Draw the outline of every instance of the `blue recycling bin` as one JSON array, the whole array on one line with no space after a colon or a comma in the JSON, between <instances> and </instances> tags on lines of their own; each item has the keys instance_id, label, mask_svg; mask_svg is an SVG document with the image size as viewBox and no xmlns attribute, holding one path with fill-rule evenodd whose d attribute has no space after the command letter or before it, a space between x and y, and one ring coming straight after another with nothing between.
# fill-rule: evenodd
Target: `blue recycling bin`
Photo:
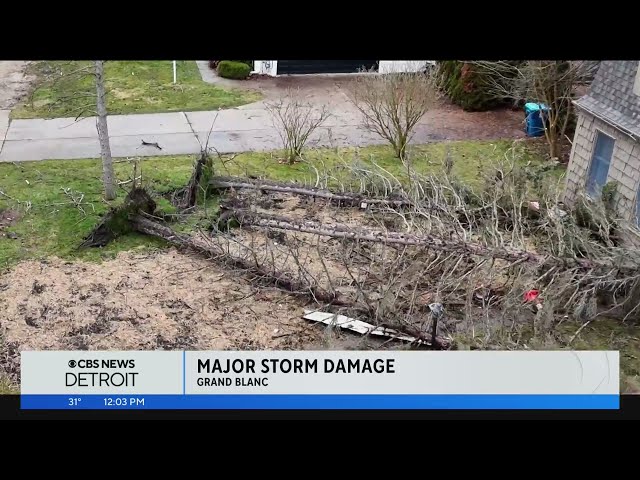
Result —
<instances>
[{"instance_id":1,"label":"blue recycling bin","mask_svg":"<svg viewBox=\"0 0 640 480\"><path fill-rule=\"evenodd\" d=\"M525 116L526 122L525 130L528 137L538 137L544 135L544 123L547 117L546 114L550 108L543 104L530 102L525 104Z\"/></svg>"}]
</instances>

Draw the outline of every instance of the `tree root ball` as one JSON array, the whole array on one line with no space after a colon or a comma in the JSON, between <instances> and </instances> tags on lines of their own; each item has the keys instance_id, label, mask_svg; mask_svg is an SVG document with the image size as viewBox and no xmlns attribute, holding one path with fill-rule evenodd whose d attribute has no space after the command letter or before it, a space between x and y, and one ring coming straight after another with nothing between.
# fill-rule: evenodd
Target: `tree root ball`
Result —
<instances>
[{"instance_id":1,"label":"tree root ball","mask_svg":"<svg viewBox=\"0 0 640 480\"><path fill-rule=\"evenodd\" d=\"M133 230L130 223L131 216L141 213L154 214L156 207L156 203L145 189L141 188L135 188L130 191L122 205L109 211L102 220L84 240L79 248L94 247L103 247L116 238Z\"/></svg>"}]
</instances>

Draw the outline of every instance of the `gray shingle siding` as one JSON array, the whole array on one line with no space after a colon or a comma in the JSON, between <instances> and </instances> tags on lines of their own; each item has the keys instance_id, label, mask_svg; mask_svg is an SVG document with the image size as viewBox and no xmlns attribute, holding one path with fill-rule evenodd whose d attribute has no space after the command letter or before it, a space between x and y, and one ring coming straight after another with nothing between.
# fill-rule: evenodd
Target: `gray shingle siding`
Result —
<instances>
[{"instance_id":1,"label":"gray shingle siding","mask_svg":"<svg viewBox=\"0 0 640 480\"><path fill-rule=\"evenodd\" d=\"M584 190L592 161L596 131L599 131L614 138L615 142L607 178L607 182L614 181L618 184L618 201L617 208L620 216L634 224L636 199L640 190L640 96L633 92L640 61L602 61L588 93L576 102L579 115L566 177L565 201L572 203L579 191Z\"/></svg>"},{"instance_id":2,"label":"gray shingle siding","mask_svg":"<svg viewBox=\"0 0 640 480\"><path fill-rule=\"evenodd\" d=\"M572 203L575 199L577 194L585 189L593 154L595 135L598 130L614 138L615 142L608 174L607 181L614 181L618 183L618 210L621 217L629 221L633 221L635 217L635 200L640 188L640 145L628 136L622 133L612 126L585 112L581 112L573 143L570 161L567 170L565 196L565 202Z\"/></svg>"}]
</instances>

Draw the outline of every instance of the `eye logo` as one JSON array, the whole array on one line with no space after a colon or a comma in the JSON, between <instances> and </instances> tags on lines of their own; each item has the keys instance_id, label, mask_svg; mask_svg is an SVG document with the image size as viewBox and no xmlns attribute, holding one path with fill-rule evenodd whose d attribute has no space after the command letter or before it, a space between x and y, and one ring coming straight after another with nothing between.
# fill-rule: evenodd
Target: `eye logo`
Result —
<instances>
[{"instance_id":1,"label":"eye logo","mask_svg":"<svg viewBox=\"0 0 640 480\"><path fill-rule=\"evenodd\" d=\"M71 360L68 362L68 366L71 368L75 368L77 363L76 362L75 360Z\"/></svg>"}]
</instances>

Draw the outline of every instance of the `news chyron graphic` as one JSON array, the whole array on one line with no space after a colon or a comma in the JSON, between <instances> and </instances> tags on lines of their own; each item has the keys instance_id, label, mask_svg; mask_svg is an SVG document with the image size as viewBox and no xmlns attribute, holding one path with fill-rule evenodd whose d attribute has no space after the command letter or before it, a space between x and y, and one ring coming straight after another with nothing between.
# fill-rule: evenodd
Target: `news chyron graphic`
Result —
<instances>
[{"instance_id":1,"label":"news chyron graphic","mask_svg":"<svg viewBox=\"0 0 640 480\"><path fill-rule=\"evenodd\" d=\"M619 353L611 351L331 351L82 351L22 351L21 404L22 409L533 409L619 409Z\"/></svg>"}]
</instances>

